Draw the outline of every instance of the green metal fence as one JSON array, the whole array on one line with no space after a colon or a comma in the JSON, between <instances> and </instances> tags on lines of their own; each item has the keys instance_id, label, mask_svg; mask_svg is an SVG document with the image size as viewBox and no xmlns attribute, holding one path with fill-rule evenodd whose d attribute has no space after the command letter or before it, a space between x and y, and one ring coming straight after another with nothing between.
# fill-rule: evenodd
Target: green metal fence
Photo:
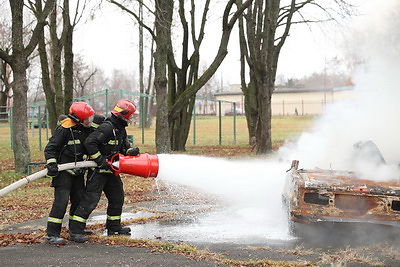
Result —
<instances>
[{"instance_id":1,"label":"green metal fence","mask_svg":"<svg viewBox=\"0 0 400 267\"><path fill-rule=\"evenodd\" d=\"M201 97L196 97L196 102L201 103L194 108L193 114L190 135L193 145L196 145L202 138L201 134L197 132L197 126L199 118L203 122L205 118L218 118L218 127L212 127L213 131L212 133L216 138L211 141L215 145L224 143L237 144L237 130L236 126L237 122L236 103L227 101L217 100ZM144 112L140 111L144 109L144 103L146 98L152 98L155 96L120 90L111 90L107 89L102 91L97 92L73 99L76 101L84 101L90 104L94 108L97 113L107 116L115 103L120 99L131 99L137 106L139 115L136 119L135 124L128 129L128 134L134 137L136 143L154 142L155 128L154 123L149 130L144 127ZM28 115L28 136L30 141L38 141L38 149L42 150L50 136L51 132L49 128L48 114L45 101L28 104L27 117ZM12 149L12 139L13 135L12 130L12 107L0 107L0 144L9 144ZM232 104L233 114L224 117L221 108L222 103ZM146 140L145 136L148 136L148 131L152 131L153 138L147 138L152 140ZM156 104L152 110L155 117ZM225 125L228 120L230 125L224 128L223 125Z\"/></svg>"},{"instance_id":2,"label":"green metal fence","mask_svg":"<svg viewBox=\"0 0 400 267\"><path fill-rule=\"evenodd\" d=\"M106 115L113 107L113 106L117 100L126 98L132 100L137 105L139 113L139 123L141 130L141 140L143 145L145 141L144 126L144 112L140 111L144 109L144 98L153 98L153 95L142 94L137 92L132 92L120 90L111 90L107 89L102 91L97 92L74 99L77 101L84 101L89 103L94 108L96 112L101 113ZM192 122L193 144L195 145L198 137L196 130L196 117L205 115L218 116L219 120L218 135L218 144L223 144L223 133L222 122L224 115L221 109L222 103L232 104L231 110L234 111L232 115L233 120L231 137L224 137L227 138L232 138L234 145L237 142L236 137L236 103L232 102L201 97L196 97L196 101L197 103L201 102L206 104L197 105L193 112ZM212 108L204 113L208 101L212 105L218 105L218 112L216 112L216 108ZM202 112L196 111L198 108L200 111L203 106Z\"/></svg>"}]
</instances>

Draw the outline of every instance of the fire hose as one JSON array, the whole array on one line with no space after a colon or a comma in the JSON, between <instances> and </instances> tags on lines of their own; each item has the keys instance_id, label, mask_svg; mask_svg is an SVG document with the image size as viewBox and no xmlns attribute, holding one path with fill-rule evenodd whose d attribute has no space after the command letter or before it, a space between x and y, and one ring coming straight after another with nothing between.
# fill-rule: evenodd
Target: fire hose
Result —
<instances>
[{"instance_id":1,"label":"fire hose","mask_svg":"<svg viewBox=\"0 0 400 267\"><path fill-rule=\"evenodd\" d=\"M119 154L115 154L109 161L111 168L114 172L115 175L122 173L140 176L145 178L150 177L157 177L158 173L158 155L151 155L144 153L146 154L140 154L136 156L123 156ZM47 169L45 169L25 177L15 182L0 190L0 197L1 197L18 188L28 183L40 178L45 177L47 173ZM58 170L61 171L78 168L82 168L97 167L97 164L93 161L79 161L81 162L76 162L62 164L58 165Z\"/></svg>"}]
</instances>

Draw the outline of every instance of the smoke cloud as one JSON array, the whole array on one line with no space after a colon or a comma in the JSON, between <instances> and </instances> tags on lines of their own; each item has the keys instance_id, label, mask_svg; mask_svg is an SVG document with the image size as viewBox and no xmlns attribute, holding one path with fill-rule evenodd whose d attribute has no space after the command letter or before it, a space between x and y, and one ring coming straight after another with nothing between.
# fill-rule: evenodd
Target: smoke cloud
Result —
<instances>
[{"instance_id":1,"label":"smoke cloud","mask_svg":"<svg viewBox=\"0 0 400 267\"><path fill-rule=\"evenodd\" d=\"M397 166L400 161L399 139L400 133L400 76L398 72L400 63L400 33L398 29L400 25L400 3L396 1L377 1L376 6L372 7L373 12L363 17L353 34L347 39L355 48L357 55L363 62L356 70L353 76L353 82L355 86L355 98L334 104L327 108L326 112L319 118L311 131L303 134L297 143L284 147L280 152L285 158L300 160L300 168L327 168L347 170L353 170L364 173L365 178L382 179L399 179L399 170ZM387 164L383 165L371 164L370 160L375 163L374 159L368 159L366 155L359 157L361 152L354 148L355 143L369 140L376 144Z\"/></svg>"}]
</instances>

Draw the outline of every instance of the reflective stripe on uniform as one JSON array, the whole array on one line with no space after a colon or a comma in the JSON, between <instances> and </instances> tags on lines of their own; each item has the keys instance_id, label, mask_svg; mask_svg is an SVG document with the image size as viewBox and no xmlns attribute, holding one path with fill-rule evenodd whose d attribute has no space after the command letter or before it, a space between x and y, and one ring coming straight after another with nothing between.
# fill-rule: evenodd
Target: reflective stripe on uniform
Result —
<instances>
[{"instance_id":1,"label":"reflective stripe on uniform","mask_svg":"<svg viewBox=\"0 0 400 267\"><path fill-rule=\"evenodd\" d=\"M97 153L91 155L90 157L93 159L95 159L101 156L101 154L99 150Z\"/></svg>"},{"instance_id":2,"label":"reflective stripe on uniform","mask_svg":"<svg viewBox=\"0 0 400 267\"><path fill-rule=\"evenodd\" d=\"M47 164L52 163L57 163L57 162L56 158L51 158L46 161Z\"/></svg>"},{"instance_id":3,"label":"reflective stripe on uniform","mask_svg":"<svg viewBox=\"0 0 400 267\"><path fill-rule=\"evenodd\" d=\"M52 217L48 217L48 222L56 223L61 224L62 224L62 221L63 219L56 218Z\"/></svg>"},{"instance_id":4,"label":"reflective stripe on uniform","mask_svg":"<svg viewBox=\"0 0 400 267\"><path fill-rule=\"evenodd\" d=\"M113 171L112 170L98 169L98 171L96 172L101 173L113 173Z\"/></svg>"},{"instance_id":5,"label":"reflective stripe on uniform","mask_svg":"<svg viewBox=\"0 0 400 267\"><path fill-rule=\"evenodd\" d=\"M86 223L87 220L81 217L74 215L71 217L71 220L77 221L82 223Z\"/></svg>"},{"instance_id":6,"label":"reflective stripe on uniform","mask_svg":"<svg viewBox=\"0 0 400 267\"><path fill-rule=\"evenodd\" d=\"M99 124L92 122L91 125L91 127L96 128L100 127L99 126Z\"/></svg>"},{"instance_id":7,"label":"reflective stripe on uniform","mask_svg":"<svg viewBox=\"0 0 400 267\"><path fill-rule=\"evenodd\" d=\"M81 143L79 139L74 139L76 140L69 140L67 144L68 145L74 145L81 144Z\"/></svg>"},{"instance_id":8,"label":"reflective stripe on uniform","mask_svg":"<svg viewBox=\"0 0 400 267\"><path fill-rule=\"evenodd\" d=\"M107 220L120 220L121 218L121 216L113 216L107 215Z\"/></svg>"},{"instance_id":9,"label":"reflective stripe on uniform","mask_svg":"<svg viewBox=\"0 0 400 267\"><path fill-rule=\"evenodd\" d=\"M109 140L108 144L111 145L118 145L118 140Z\"/></svg>"}]
</instances>

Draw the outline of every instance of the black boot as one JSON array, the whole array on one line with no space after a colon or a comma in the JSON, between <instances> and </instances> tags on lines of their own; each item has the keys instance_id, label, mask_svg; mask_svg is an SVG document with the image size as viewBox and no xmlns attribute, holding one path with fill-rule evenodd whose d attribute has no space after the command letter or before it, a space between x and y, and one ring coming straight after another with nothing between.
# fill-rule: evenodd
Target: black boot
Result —
<instances>
[{"instance_id":1,"label":"black boot","mask_svg":"<svg viewBox=\"0 0 400 267\"><path fill-rule=\"evenodd\" d=\"M116 220L112 220L108 218L111 217L116 217L107 215L106 225L107 233L108 236L117 235L130 235L131 229L128 227L122 227L121 225L121 221L120 219Z\"/></svg>"},{"instance_id":2,"label":"black boot","mask_svg":"<svg viewBox=\"0 0 400 267\"><path fill-rule=\"evenodd\" d=\"M131 230L130 227L121 227L119 230L115 231L108 229L107 230L107 234L108 236L117 235L129 235L131 234Z\"/></svg>"},{"instance_id":3,"label":"black boot","mask_svg":"<svg viewBox=\"0 0 400 267\"><path fill-rule=\"evenodd\" d=\"M79 231L80 229L81 231L82 226L77 226L80 224L77 222L75 222L71 220L69 222L69 229L72 229L74 233ZM95 234L91 231L87 230L83 230L82 234L85 235L92 235Z\"/></svg>"},{"instance_id":4,"label":"black boot","mask_svg":"<svg viewBox=\"0 0 400 267\"><path fill-rule=\"evenodd\" d=\"M70 220L69 223L69 228L70 240L74 241L78 243L83 243L87 241L88 241L88 237L84 236L84 231L86 224L84 223L73 220Z\"/></svg>"},{"instance_id":5,"label":"black boot","mask_svg":"<svg viewBox=\"0 0 400 267\"><path fill-rule=\"evenodd\" d=\"M70 233L70 240L78 243L83 243L87 241L88 241L88 237L87 237L82 234L75 234L71 232Z\"/></svg>"}]
</instances>

